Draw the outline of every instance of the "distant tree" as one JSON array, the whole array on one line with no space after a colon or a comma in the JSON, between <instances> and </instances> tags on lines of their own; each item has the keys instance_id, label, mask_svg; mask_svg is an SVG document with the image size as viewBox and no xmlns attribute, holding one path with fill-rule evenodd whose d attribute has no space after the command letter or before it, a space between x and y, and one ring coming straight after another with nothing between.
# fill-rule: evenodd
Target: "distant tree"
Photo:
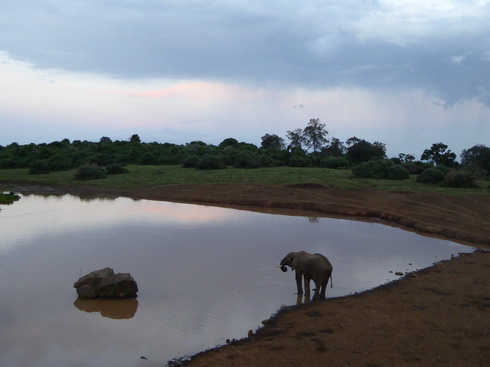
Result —
<instances>
[{"instance_id":1,"label":"distant tree","mask_svg":"<svg viewBox=\"0 0 490 367\"><path fill-rule=\"evenodd\" d=\"M313 147L313 152L317 152L321 150L322 146L328 142L327 136L329 132L325 128L325 124L322 124L318 118L316 119L311 119L303 131L303 140L306 147L306 151Z\"/></svg>"},{"instance_id":2,"label":"distant tree","mask_svg":"<svg viewBox=\"0 0 490 367\"><path fill-rule=\"evenodd\" d=\"M287 137L290 141L288 149L292 151L298 148L304 149L306 152L313 147L313 153L320 151L324 144L328 142L327 136L328 132L325 128L325 124L322 124L318 118L316 119L311 119L307 125L304 129L296 129L291 131L287 131Z\"/></svg>"},{"instance_id":3,"label":"distant tree","mask_svg":"<svg viewBox=\"0 0 490 367\"><path fill-rule=\"evenodd\" d=\"M238 146L239 142L234 138L226 138L228 139L224 139L219 145L219 147L224 148L229 146L234 147Z\"/></svg>"},{"instance_id":4,"label":"distant tree","mask_svg":"<svg viewBox=\"0 0 490 367\"><path fill-rule=\"evenodd\" d=\"M354 165L362 162L366 162L374 158L382 159L386 158L386 152L385 145L379 142L371 143L363 139L354 137L347 140L348 147L346 155Z\"/></svg>"},{"instance_id":5,"label":"distant tree","mask_svg":"<svg viewBox=\"0 0 490 367\"><path fill-rule=\"evenodd\" d=\"M490 148L483 145L476 145L471 148L466 149L461 153L462 165L467 166L476 166L484 170L488 173L490 173Z\"/></svg>"},{"instance_id":6,"label":"distant tree","mask_svg":"<svg viewBox=\"0 0 490 367\"><path fill-rule=\"evenodd\" d=\"M285 145L284 139L280 137L275 134L269 135L271 134L265 134L265 135L261 137L261 146L263 149L274 150L279 150L284 149Z\"/></svg>"},{"instance_id":7,"label":"distant tree","mask_svg":"<svg viewBox=\"0 0 490 367\"><path fill-rule=\"evenodd\" d=\"M108 144L112 143L112 142L111 138L107 137L103 136L105 137L101 137L99 142L103 144Z\"/></svg>"},{"instance_id":8,"label":"distant tree","mask_svg":"<svg viewBox=\"0 0 490 367\"><path fill-rule=\"evenodd\" d=\"M138 134L133 134L130 139L130 143L141 143L141 140Z\"/></svg>"},{"instance_id":9,"label":"distant tree","mask_svg":"<svg viewBox=\"0 0 490 367\"><path fill-rule=\"evenodd\" d=\"M206 146L208 145L204 142L199 140L194 140L196 141L192 141L188 143L186 143L186 147L204 146Z\"/></svg>"},{"instance_id":10,"label":"distant tree","mask_svg":"<svg viewBox=\"0 0 490 367\"><path fill-rule=\"evenodd\" d=\"M349 138L346 142L347 147L350 147L355 144L361 142L362 139L360 139L354 136L354 137Z\"/></svg>"},{"instance_id":11,"label":"distant tree","mask_svg":"<svg viewBox=\"0 0 490 367\"><path fill-rule=\"evenodd\" d=\"M442 164L448 167L452 167L456 164L455 160L457 155L450 150L447 150L448 146L446 144L439 142L441 143L433 143L430 149L425 149L421 157L421 160L431 161L436 165L440 165Z\"/></svg>"},{"instance_id":12,"label":"distant tree","mask_svg":"<svg viewBox=\"0 0 490 367\"><path fill-rule=\"evenodd\" d=\"M286 137L290 140L290 144L288 146L288 150L292 151L298 148L301 149L304 143L303 130L299 128L296 129L291 131L287 131Z\"/></svg>"},{"instance_id":13,"label":"distant tree","mask_svg":"<svg viewBox=\"0 0 490 367\"><path fill-rule=\"evenodd\" d=\"M415 160L415 156L410 154L399 153L398 158L400 161L405 163L408 162L413 162Z\"/></svg>"},{"instance_id":14,"label":"distant tree","mask_svg":"<svg viewBox=\"0 0 490 367\"><path fill-rule=\"evenodd\" d=\"M322 147L322 152L325 156L334 157L341 157L345 155L346 149L345 145L337 138L333 137L329 145L323 148Z\"/></svg>"}]
</instances>

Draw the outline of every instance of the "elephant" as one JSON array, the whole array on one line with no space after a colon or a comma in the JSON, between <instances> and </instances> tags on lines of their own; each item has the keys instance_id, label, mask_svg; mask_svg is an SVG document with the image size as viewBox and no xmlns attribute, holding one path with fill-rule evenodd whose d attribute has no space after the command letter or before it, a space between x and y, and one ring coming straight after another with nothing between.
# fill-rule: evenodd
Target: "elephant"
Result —
<instances>
[{"instance_id":1,"label":"elephant","mask_svg":"<svg viewBox=\"0 0 490 367\"><path fill-rule=\"evenodd\" d=\"M325 299L326 287L330 278L331 283L331 287L333 287L332 281L331 279L333 268L329 260L323 255L317 253L313 254L310 254L304 251L297 252L291 252L282 259L279 266L284 273L288 270L286 266L290 266L295 271L295 275L298 295L303 295L302 278L304 276L305 297L309 297L310 293L310 280L313 280L316 286L313 300L321 299Z\"/></svg>"}]
</instances>

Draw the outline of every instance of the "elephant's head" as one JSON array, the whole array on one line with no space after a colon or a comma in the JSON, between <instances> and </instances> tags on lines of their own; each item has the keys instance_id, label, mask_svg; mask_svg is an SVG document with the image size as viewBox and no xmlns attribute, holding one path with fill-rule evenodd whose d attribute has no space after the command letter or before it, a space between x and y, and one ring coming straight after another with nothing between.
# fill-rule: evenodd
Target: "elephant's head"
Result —
<instances>
[{"instance_id":1,"label":"elephant's head","mask_svg":"<svg viewBox=\"0 0 490 367\"><path fill-rule=\"evenodd\" d=\"M283 272L285 272L287 271L287 267L285 266L289 266L293 269L294 269L293 265L293 261L296 254L295 252L291 252L282 259L280 263L280 267Z\"/></svg>"}]
</instances>

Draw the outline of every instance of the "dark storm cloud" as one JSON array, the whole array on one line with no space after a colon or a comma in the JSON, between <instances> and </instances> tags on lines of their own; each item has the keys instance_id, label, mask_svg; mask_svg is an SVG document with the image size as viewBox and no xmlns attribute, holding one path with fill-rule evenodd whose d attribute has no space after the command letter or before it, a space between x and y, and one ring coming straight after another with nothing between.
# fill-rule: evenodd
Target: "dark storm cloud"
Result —
<instances>
[{"instance_id":1,"label":"dark storm cloud","mask_svg":"<svg viewBox=\"0 0 490 367\"><path fill-rule=\"evenodd\" d=\"M294 2L212 1L71 1L44 0L35 2L0 1L3 10L0 20L0 51L8 52L14 58L28 61L39 67L105 74L120 78L183 78L228 80L256 84L268 83L319 88L338 86L360 86L370 88L420 88L440 96L449 105L462 99L475 98L490 105L490 27L484 15L490 13L489 6L473 4L480 9L474 12L466 4L461 17L448 16L446 12L413 16L411 8L400 10L388 1L334 1L327 3L308 0L299 5Z\"/></svg>"}]
</instances>

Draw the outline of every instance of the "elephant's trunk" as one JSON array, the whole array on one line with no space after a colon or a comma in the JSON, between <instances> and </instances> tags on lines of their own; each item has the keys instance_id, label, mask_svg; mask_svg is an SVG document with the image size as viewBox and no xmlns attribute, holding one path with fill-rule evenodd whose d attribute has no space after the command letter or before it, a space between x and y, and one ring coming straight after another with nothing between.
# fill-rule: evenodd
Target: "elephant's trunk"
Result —
<instances>
[{"instance_id":1,"label":"elephant's trunk","mask_svg":"<svg viewBox=\"0 0 490 367\"><path fill-rule=\"evenodd\" d=\"M280 267L283 272L287 272L287 267L285 265L281 265Z\"/></svg>"}]
</instances>

